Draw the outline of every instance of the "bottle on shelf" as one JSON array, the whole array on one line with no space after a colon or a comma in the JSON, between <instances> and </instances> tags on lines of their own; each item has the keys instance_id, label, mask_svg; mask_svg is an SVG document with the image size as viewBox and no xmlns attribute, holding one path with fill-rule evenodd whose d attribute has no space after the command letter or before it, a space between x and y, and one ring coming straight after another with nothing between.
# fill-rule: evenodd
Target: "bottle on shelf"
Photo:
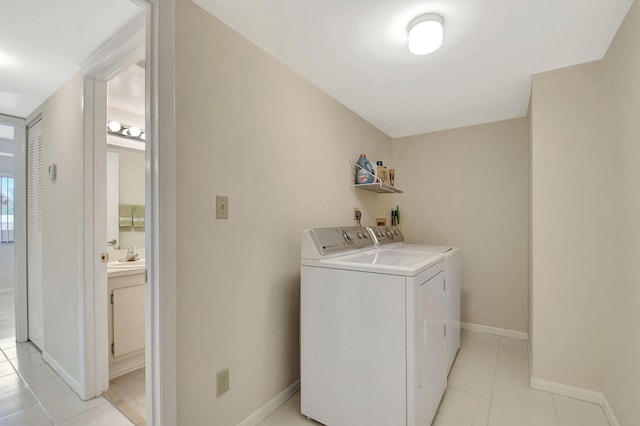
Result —
<instances>
[{"instance_id":1,"label":"bottle on shelf","mask_svg":"<svg viewBox=\"0 0 640 426\"><path fill-rule=\"evenodd\" d=\"M372 163L367 159L365 154L360 154L360 157L357 163L358 167L357 166L356 179L356 184L363 184L372 183L374 179L373 171L374 171Z\"/></svg>"}]
</instances>

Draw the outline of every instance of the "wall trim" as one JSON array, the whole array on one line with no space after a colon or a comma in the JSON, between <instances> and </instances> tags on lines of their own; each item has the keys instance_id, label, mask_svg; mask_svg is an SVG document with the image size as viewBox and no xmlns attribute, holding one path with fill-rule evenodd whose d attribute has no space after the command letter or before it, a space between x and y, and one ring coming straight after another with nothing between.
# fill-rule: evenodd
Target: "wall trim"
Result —
<instances>
[{"instance_id":1,"label":"wall trim","mask_svg":"<svg viewBox=\"0 0 640 426\"><path fill-rule=\"evenodd\" d=\"M594 403L601 404L604 397L602 393L595 391L554 382L544 380L532 377L530 380L530 387L535 389L552 393L559 395L581 400Z\"/></svg>"},{"instance_id":2,"label":"wall trim","mask_svg":"<svg viewBox=\"0 0 640 426\"><path fill-rule=\"evenodd\" d=\"M3 294L14 293L14 288L1 288L0 290L0 294Z\"/></svg>"},{"instance_id":3,"label":"wall trim","mask_svg":"<svg viewBox=\"0 0 640 426\"><path fill-rule=\"evenodd\" d=\"M588 402L595 403L600 405L608 421L611 426L620 426L604 394L601 392L591 390L539 379L535 378L530 378L530 387L535 389Z\"/></svg>"},{"instance_id":4,"label":"wall trim","mask_svg":"<svg viewBox=\"0 0 640 426\"><path fill-rule=\"evenodd\" d=\"M71 388L71 389L83 399L83 390L80 382L69 373L50 355L46 351L42 351L42 358Z\"/></svg>"},{"instance_id":5,"label":"wall trim","mask_svg":"<svg viewBox=\"0 0 640 426\"><path fill-rule=\"evenodd\" d=\"M276 410L296 393L300 388L300 381L299 379L284 390L254 412L241 422L236 425L238 426L255 426Z\"/></svg>"},{"instance_id":6,"label":"wall trim","mask_svg":"<svg viewBox=\"0 0 640 426\"><path fill-rule=\"evenodd\" d=\"M519 340L528 340L528 336L526 332L522 332L513 330L499 328L464 322L461 322L461 328L464 330L481 333L495 335L503 337L511 338Z\"/></svg>"}]
</instances>

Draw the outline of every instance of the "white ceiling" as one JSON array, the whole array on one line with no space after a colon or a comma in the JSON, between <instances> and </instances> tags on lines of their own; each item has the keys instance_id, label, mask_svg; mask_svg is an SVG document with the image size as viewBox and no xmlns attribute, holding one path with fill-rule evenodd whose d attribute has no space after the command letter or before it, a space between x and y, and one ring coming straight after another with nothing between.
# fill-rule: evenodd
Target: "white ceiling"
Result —
<instances>
[{"instance_id":1,"label":"white ceiling","mask_svg":"<svg viewBox=\"0 0 640 426\"><path fill-rule=\"evenodd\" d=\"M628 0L274 0L193 0L258 46L280 60L390 136L397 137L524 116L527 112L532 74L595 60L602 58L633 1ZM444 17L445 42L440 50L428 56L414 56L406 49L406 26L415 16L433 11Z\"/></svg>"},{"instance_id":2,"label":"white ceiling","mask_svg":"<svg viewBox=\"0 0 640 426\"><path fill-rule=\"evenodd\" d=\"M140 61L117 75L108 82L108 104L123 110L137 114L144 117L145 115L145 74L144 61Z\"/></svg>"},{"instance_id":3,"label":"white ceiling","mask_svg":"<svg viewBox=\"0 0 640 426\"><path fill-rule=\"evenodd\" d=\"M0 113L20 117L26 117L58 88L80 69L84 62L88 59L120 28L144 10L129 0L0 0Z\"/></svg>"},{"instance_id":4,"label":"white ceiling","mask_svg":"<svg viewBox=\"0 0 640 426\"><path fill-rule=\"evenodd\" d=\"M396 137L522 116L527 113L531 74L602 58L633 0L356 0L194 0L257 45L302 75L390 136ZM25 117L81 68L82 64L121 27L142 11L131 0L2 0L0 19L0 113ZM440 50L430 55L416 58L407 51L405 38L407 22L426 11L440 13L445 20L445 42Z\"/></svg>"}]
</instances>

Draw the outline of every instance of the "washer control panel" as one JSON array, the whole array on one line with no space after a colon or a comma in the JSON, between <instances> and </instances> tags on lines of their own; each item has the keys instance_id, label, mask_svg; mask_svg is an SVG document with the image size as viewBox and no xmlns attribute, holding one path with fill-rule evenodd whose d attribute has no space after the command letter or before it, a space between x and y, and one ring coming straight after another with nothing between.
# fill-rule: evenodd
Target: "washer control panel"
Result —
<instances>
[{"instance_id":1,"label":"washer control panel","mask_svg":"<svg viewBox=\"0 0 640 426\"><path fill-rule=\"evenodd\" d=\"M381 246L389 244L398 243L404 241L404 237L400 230L397 226L376 226L368 228L372 237L376 240L376 245Z\"/></svg>"},{"instance_id":2,"label":"washer control panel","mask_svg":"<svg viewBox=\"0 0 640 426\"><path fill-rule=\"evenodd\" d=\"M374 247L374 241L366 227L342 227L338 228L314 228L309 231L320 254L325 255L344 251Z\"/></svg>"}]
</instances>

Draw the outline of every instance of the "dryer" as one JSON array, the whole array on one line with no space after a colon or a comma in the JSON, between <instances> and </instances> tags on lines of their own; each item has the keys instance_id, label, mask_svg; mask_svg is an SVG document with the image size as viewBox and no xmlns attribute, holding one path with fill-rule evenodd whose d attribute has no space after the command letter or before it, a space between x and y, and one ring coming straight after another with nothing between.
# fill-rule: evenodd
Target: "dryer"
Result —
<instances>
[{"instance_id":1,"label":"dryer","mask_svg":"<svg viewBox=\"0 0 640 426\"><path fill-rule=\"evenodd\" d=\"M301 255L301 411L303 415L329 426L394 426L398 425L421 426L431 424L446 386L447 363L444 357L444 291L445 257L442 253L415 252L377 248L367 229L363 227L316 228L303 231Z\"/></svg>"},{"instance_id":2,"label":"dryer","mask_svg":"<svg viewBox=\"0 0 640 426\"><path fill-rule=\"evenodd\" d=\"M406 243L403 235L398 226L380 226L368 228L371 236L378 248L406 251L434 253L443 253L446 259L445 274L445 305L446 327L446 358L448 362L448 370L452 367L460 347L461 323L462 256L460 247Z\"/></svg>"}]
</instances>

